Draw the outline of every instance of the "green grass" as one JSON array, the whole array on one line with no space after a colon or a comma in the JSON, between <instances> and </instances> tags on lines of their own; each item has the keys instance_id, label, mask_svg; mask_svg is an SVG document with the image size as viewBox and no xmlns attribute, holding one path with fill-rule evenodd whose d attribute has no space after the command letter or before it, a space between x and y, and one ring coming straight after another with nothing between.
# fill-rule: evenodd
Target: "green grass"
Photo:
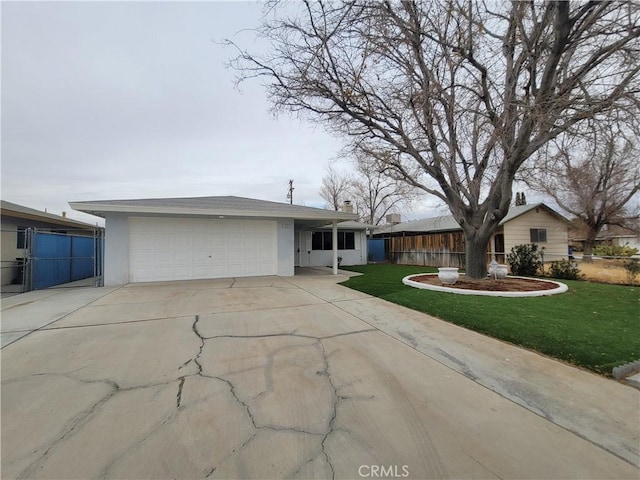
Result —
<instances>
[{"instance_id":1,"label":"green grass","mask_svg":"<svg viewBox=\"0 0 640 480\"><path fill-rule=\"evenodd\" d=\"M484 334L581 366L596 372L610 375L613 367L640 359L640 288L636 287L601 284L579 281L562 281L570 287L567 293L551 296L528 298L512 298L457 295L413 288L403 285L401 281L405 275L438 271L428 267L383 264L347 267L364 275L350 278L343 285L425 313Z\"/></svg>"}]
</instances>

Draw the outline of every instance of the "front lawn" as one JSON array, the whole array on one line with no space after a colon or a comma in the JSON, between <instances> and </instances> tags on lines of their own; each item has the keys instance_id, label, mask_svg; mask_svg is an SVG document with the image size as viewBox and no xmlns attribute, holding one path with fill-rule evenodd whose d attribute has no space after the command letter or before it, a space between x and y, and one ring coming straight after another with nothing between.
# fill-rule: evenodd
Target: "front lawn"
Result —
<instances>
[{"instance_id":1,"label":"front lawn","mask_svg":"<svg viewBox=\"0 0 640 480\"><path fill-rule=\"evenodd\" d=\"M458 295L418 289L403 285L401 281L404 276L419 273L436 272L434 268L415 266L376 264L346 268L365 274L348 279L343 285L431 315L453 323L584 367L597 372L610 375L613 367L640 359L640 288L634 287L591 283L584 281L562 281L570 287L567 293L545 297L523 298L506 298Z\"/></svg>"}]
</instances>

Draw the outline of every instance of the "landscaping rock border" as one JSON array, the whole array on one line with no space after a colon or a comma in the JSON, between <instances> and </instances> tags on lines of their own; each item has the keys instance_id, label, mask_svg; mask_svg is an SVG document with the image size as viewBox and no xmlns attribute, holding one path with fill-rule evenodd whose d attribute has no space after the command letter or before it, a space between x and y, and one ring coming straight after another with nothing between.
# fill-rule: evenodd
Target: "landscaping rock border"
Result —
<instances>
[{"instance_id":1,"label":"landscaping rock border","mask_svg":"<svg viewBox=\"0 0 640 480\"><path fill-rule=\"evenodd\" d=\"M432 285L412 280L413 277L428 275L438 275L434 274L421 273L407 276L402 279L402 283L410 287L463 295L493 296L504 297L534 297L552 295L562 293L568 291L568 286L560 282L549 280L535 279L537 280L551 283L556 285L556 288L545 290L517 292L478 290L471 290L434 285ZM525 278L527 277L509 276L506 278Z\"/></svg>"}]
</instances>

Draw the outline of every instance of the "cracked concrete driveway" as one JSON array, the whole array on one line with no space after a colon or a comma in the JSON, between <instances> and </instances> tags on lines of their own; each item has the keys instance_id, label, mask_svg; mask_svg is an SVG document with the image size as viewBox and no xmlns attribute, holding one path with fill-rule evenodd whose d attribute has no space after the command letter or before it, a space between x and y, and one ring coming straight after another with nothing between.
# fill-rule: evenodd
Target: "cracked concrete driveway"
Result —
<instances>
[{"instance_id":1,"label":"cracked concrete driveway","mask_svg":"<svg viewBox=\"0 0 640 480\"><path fill-rule=\"evenodd\" d=\"M130 285L104 291L104 295L11 343L2 350L2 478L125 478L129 479L246 478L638 478L637 390L569 367L336 285L333 276L301 276L288 279L273 277ZM561 403L545 408L543 377L525 389L523 380L508 380L511 373L489 366L489 354L503 357L502 347L515 362L537 371L551 361L549 383L563 381L564 369L573 373L574 395L582 396L580 388L609 388L601 397L572 399L574 413L565 413ZM608 398L609 406L600 406L599 398Z\"/></svg>"}]
</instances>

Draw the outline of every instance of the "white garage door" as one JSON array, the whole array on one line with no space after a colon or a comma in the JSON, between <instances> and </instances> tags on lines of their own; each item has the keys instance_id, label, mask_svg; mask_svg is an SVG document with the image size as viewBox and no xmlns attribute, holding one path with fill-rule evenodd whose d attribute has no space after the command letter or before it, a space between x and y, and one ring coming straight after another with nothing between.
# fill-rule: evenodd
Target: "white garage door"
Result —
<instances>
[{"instance_id":1,"label":"white garage door","mask_svg":"<svg viewBox=\"0 0 640 480\"><path fill-rule=\"evenodd\" d=\"M200 219L132 217L129 223L129 262L130 282L137 282L214 278L269 275L277 274L276 222L267 220Z\"/></svg>"}]
</instances>

